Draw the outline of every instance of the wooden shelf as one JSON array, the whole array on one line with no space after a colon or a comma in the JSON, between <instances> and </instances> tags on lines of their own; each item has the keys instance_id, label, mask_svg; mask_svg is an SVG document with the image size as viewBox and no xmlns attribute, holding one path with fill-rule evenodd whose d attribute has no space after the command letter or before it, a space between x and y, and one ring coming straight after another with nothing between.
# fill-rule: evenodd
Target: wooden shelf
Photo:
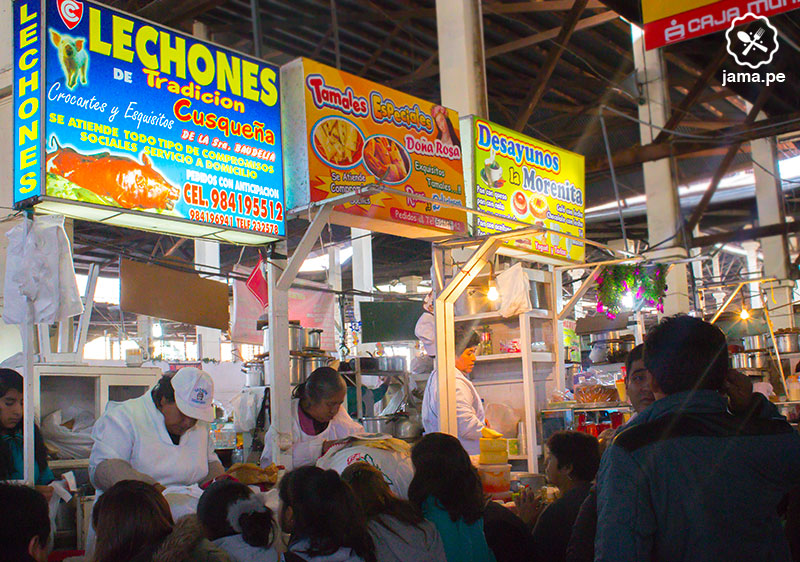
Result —
<instances>
[{"instance_id":1,"label":"wooden shelf","mask_svg":"<svg viewBox=\"0 0 800 562\"><path fill-rule=\"evenodd\" d=\"M531 352L530 356L532 361L535 363L554 363L555 361L554 354L550 352Z\"/></svg>"},{"instance_id":2,"label":"wooden shelf","mask_svg":"<svg viewBox=\"0 0 800 562\"><path fill-rule=\"evenodd\" d=\"M501 385L502 384L522 384L523 380L521 374L519 378L509 379L510 378L492 380L494 379L481 379L471 380L472 384L476 386Z\"/></svg>"},{"instance_id":3,"label":"wooden shelf","mask_svg":"<svg viewBox=\"0 0 800 562\"><path fill-rule=\"evenodd\" d=\"M525 460L529 459L527 454L524 455L509 455L508 458L509 461L514 460Z\"/></svg>"},{"instance_id":4,"label":"wooden shelf","mask_svg":"<svg viewBox=\"0 0 800 562\"><path fill-rule=\"evenodd\" d=\"M495 319L506 320L504 317L502 317L498 311L492 311L488 312L480 313L470 315L458 316L454 318L455 323L462 322L472 321L479 320L493 320ZM517 320L516 317L512 317L507 320Z\"/></svg>"},{"instance_id":5,"label":"wooden shelf","mask_svg":"<svg viewBox=\"0 0 800 562\"><path fill-rule=\"evenodd\" d=\"M455 317L454 321L457 323L460 322L487 320L492 320L517 321L519 315L516 315L506 318L502 316L498 311L490 311L492 312L487 312L470 315L460 316ZM532 309L524 313L526 315L532 318L539 319L544 319L546 320L551 319L550 311L543 309Z\"/></svg>"},{"instance_id":6,"label":"wooden shelf","mask_svg":"<svg viewBox=\"0 0 800 562\"><path fill-rule=\"evenodd\" d=\"M499 353L501 354L480 355L476 356L476 362L482 362L497 361L508 360L521 359L523 355L522 353Z\"/></svg>"},{"instance_id":7,"label":"wooden shelf","mask_svg":"<svg viewBox=\"0 0 800 562\"><path fill-rule=\"evenodd\" d=\"M56 460L49 460L48 465L51 470L55 469L60 470L66 470L84 468L88 468L89 464L89 459L58 459Z\"/></svg>"},{"instance_id":8,"label":"wooden shelf","mask_svg":"<svg viewBox=\"0 0 800 562\"><path fill-rule=\"evenodd\" d=\"M607 403L599 403L577 404L552 408L545 408L538 410L542 413L552 413L570 411L595 411L618 410L631 410L631 405L626 402L609 402Z\"/></svg>"}]
</instances>

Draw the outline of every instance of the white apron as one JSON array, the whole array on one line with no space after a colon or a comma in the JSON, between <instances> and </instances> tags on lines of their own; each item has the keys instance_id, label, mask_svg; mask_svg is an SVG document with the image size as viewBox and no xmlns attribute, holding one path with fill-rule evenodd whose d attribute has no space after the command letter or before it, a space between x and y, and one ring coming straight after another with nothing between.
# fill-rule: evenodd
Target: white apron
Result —
<instances>
[{"instance_id":1,"label":"white apron","mask_svg":"<svg viewBox=\"0 0 800 562\"><path fill-rule=\"evenodd\" d=\"M330 441L344 438L350 435L364 432L363 426L350 418L343 403L335 416L329 423L327 428L319 434L314 436L306 434L302 429L300 425L298 409L299 405L299 399L292 399L291 405L292 425L292 456L293 468L309 465L315 465L322 454L323 441ZM260 461L262 467L269 465L273 462L272 455L273 445L277 440L277 432L272 424L265 437L265 446Z\"/></svg>"}]
</instances>

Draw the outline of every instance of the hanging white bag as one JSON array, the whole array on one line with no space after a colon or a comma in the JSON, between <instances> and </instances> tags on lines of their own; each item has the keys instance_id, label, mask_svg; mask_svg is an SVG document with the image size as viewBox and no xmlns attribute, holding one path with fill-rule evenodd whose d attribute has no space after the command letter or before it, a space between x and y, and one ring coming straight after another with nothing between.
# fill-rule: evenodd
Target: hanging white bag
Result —
<instances>
[{"instance_id":1,"label":"hanging white bag","mask_svg":"<svg viewBox=\"0 0 800 562\"><path fill-rule=\"evenodd\" d=\"M507 269L496 276L496 282L501 301L500 314L505 318L511 317L527 311L531 309L530 287L528 278L520 262Z\"/></svg>"}]
</instances>

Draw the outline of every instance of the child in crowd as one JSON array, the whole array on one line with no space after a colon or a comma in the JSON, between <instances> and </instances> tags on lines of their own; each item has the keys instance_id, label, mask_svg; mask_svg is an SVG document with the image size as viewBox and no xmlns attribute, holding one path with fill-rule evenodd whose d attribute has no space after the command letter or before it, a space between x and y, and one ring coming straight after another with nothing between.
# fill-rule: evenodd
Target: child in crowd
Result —
<instances>
[{"instance_id":1,"label":"child in crowd","mask_svg":"<svg viewBox=\"0 0 800 562\"><path fill-rule=\"evenodd\" d=\"M23 377L16 371L0 367L0 480L24 480L23 471ZM53 491L52 487L48 486L55 478L47 463L47 455L42 436L38 427L34 424L35 461L34 470L36 489L49 501Z\"/></svg>"},{"instance_id":2,"label":"child in crowd","mask_svg":"<svg viewBox=\"0 0 800 562\"><path fill-rule=\"evenodd\" d=\"M358 462L350 465L342 472L342 479L350 485L361 504L368 521L368 527L375 543L377 559L381 562L447 562L441 537L435 526L430 522L425 520L410 502L400 499L391 492L380 470L365 462Z\"/></svg>"},{"instance_id":3,"label":"child in crowd","mask_svg":"<svg viewBox=\"0 0 800 562\"><path fill-rule=\"evenodd\" d=\"M368 531L363 511L349 485L342 481L336 472L312 466L305 466L294 470L284 476L279 485L279 495L281 502L279 518L282 530L291 534L288 550L281 559L285 562L377 562L374 545Z\"/></svg>"},{"instance_id":4,"label":"child in crowd","mask_svg":"<svg viewBox=\"0 0 800 562\"><path fill-rule=\"evenodd\" d=\"M554 562L563 562L566 558L566 554L573 526L581 506L588 494L598 469L600 461L599 443L596 437L576 431L560 431L553 434L547 441L547 457L545 471L548 482L558 488L562 497L546 508L541 498L537 498L528 490L522 490L518 502L519 516L533 528L533 550L535 554L535 560L546 560Z\"/></svg>"},{"instance_id":5,"label":"child in crowd","mask_svg":"<svg viewBox=\"0 0 800 562\"><path fill-rule=\"evenodd\" d=\"M8 484L0 482L0 505L5 506L0 511L0 562L46 562L48 558L49 547L50 523L47 503L41 494L28 487Z\"/></svg>"},{"instance_id":6,"label":"child in crowd","mask_svg":"<svg viewBox=\"0 0 800 562\"><path fill-rule=\"evenodd\" d=\"M430 521L434 524L442 537L448 562L495 562L495 556L489 548L484 534L483 515L486 503L478 473L458 439L442 433L431 433L425 435L412 449L412 458L415 474L409 488L409 500Z\"/></svg>"},{"instance_id":7,"label":"child in crowd","mask_svg":"<svg viewBox=\"0 0 800 562\"><path fill-rule=\"evenodd\" d=\"M223 480L214 483L205 490L198 503L197 515L204 529L206 537L231 556L235 562L278 562L279 556L272 546L276 534L272 511L264 505L246 485L229 480Z\"/></svg>"},{"instance_id":8,"label":"child in crowd","mask_svg":"<svg viewBox=\"0 0 800 562\"><path fill-rule=\"evenodd\" d=\"M96 545L93 562L229 562L233 562L229 556L204 538L202 529L196 518L187 516L174 525L167 500L153 485L140 481L124 480L115 484L96 500L92 515L92 523L96 533Z\"/></svg>"}]
</instances>

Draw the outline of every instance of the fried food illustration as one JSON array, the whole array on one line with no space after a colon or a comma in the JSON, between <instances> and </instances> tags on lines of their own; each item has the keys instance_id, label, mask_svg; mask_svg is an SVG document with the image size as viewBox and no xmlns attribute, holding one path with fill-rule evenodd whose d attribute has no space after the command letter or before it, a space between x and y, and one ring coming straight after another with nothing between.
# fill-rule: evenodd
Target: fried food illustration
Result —
<instances>
[{"instance_id":1,"label":"fried food illustration","mask_svg":"<svg viewBox=\"0 0 800 562\"><path fill-rule=\"evenodd\" d=\"M374 175L379 178L383 178L387 182L399 182L404 180L407 176L409 171L407 162L404 158L399 144L388 137L374 137L368 141L364 148L364 159L367 166Z\"/></svg>"},{"instance_id":2,"label":"fried food illustration","mask_svg":"<svg viewBox=\"0 0 800 562\"><path fill-rule=\"evenodd\" d=\"M62 35L50 28L50 36L52 44L58 49L59 59L65 75L67 88L71 90L74 89L80 79L81 84L86 85L87 79L88 54L84 48L85 39L81 38L74 38L66 35Z\"/></svg>"},{"instance_id":3,"label":"fried food illustration","mask_svg":"<svg viewBox=\"0 0 800 562\"><path fill-rule=\"evenodd\" d=\"M321 156L330 163L342 166L347 166L357 163L361 158L361 151L363 144L363 139L354 125L342 119L327 119L318 125L314 133L314 141Z\"/></svg>"},{"instance_id":4,"label":"fried food illustration","mask_svg":"<svg viewBox=\"0 0 800 562\"><path fill-rule=\"evenodd\" d=\"M152 161L146 154L142 154L142 164L131 158L104 153L93 155L82 154L71 148L58 146L56 141L57 150L47 154L46 165L47 172L63 177L73 183L98 195L110 198L124 208L172 210L180 193L178 187L172 185L158 172L153 169Z\"/></svg>"}]
</instances>

